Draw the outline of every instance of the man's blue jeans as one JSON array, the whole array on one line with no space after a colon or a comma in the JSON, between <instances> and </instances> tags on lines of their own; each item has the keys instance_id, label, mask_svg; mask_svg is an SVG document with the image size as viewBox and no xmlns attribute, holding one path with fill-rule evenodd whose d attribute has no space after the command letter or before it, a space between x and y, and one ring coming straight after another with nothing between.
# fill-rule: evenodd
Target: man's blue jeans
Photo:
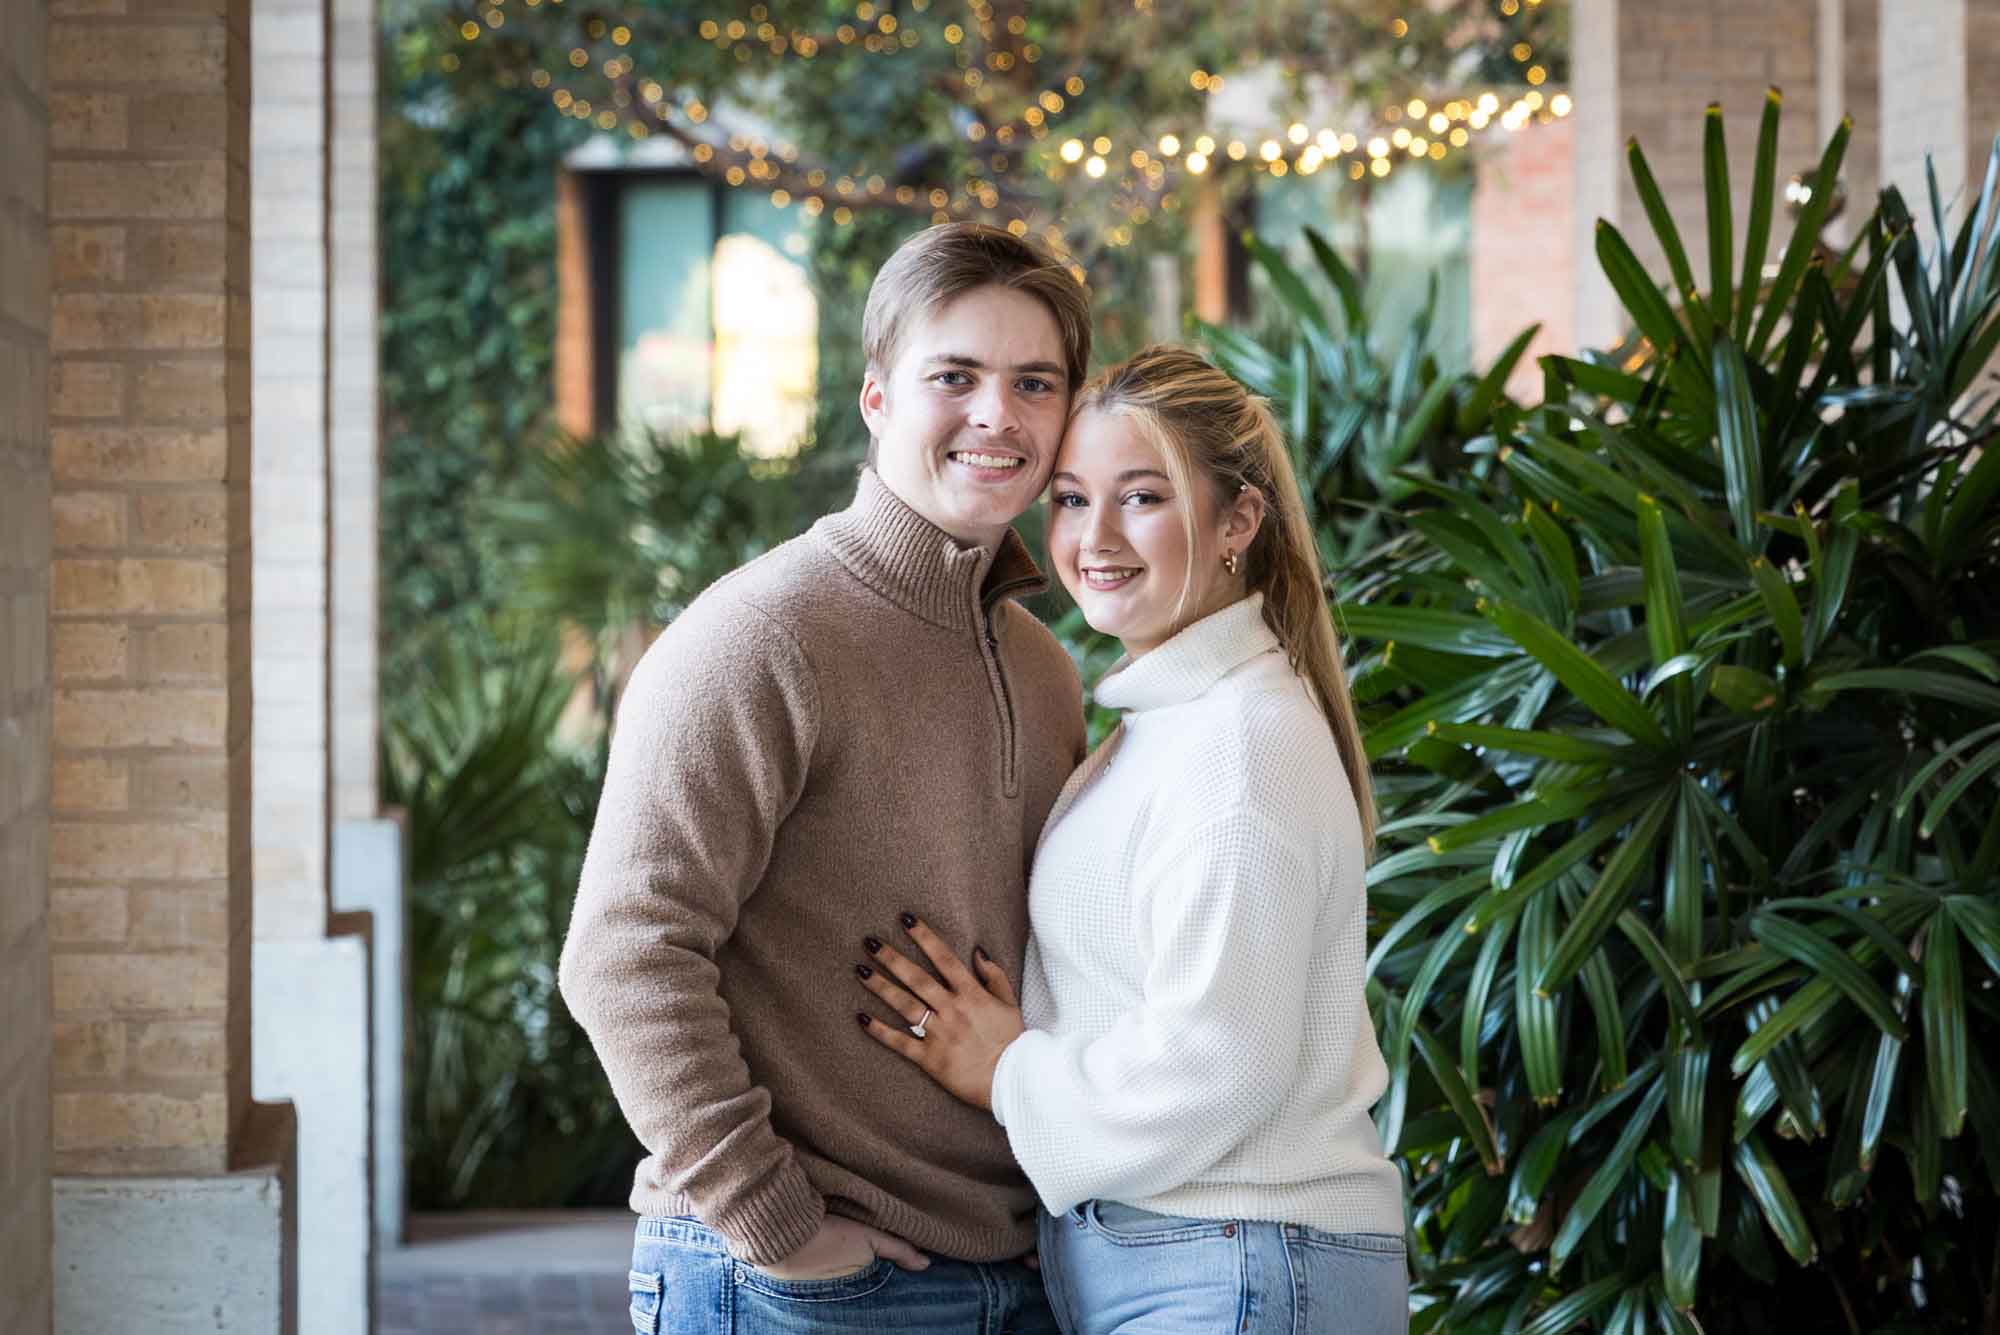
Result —
<instances>
[{"instance_id":1,"label":"man's blue jeans","mask_svg":"<svg viewBox=\"0 0 2000 1335\"><path fill-rule=\"evenodd\" d=\"M775 1279L731 1257L719 1236L693 1218L644 1217L638 1221L630 1277L632 1321L637 1335L804 1335L808 1332L866 1332L870 1335L1058 1335L1039 1276L1017 1261L978 1264L933 1257L929 1270L909 1273L882 1259L855 1275L832 1280L790 1281Z\"/></svg>"}]
</instances>

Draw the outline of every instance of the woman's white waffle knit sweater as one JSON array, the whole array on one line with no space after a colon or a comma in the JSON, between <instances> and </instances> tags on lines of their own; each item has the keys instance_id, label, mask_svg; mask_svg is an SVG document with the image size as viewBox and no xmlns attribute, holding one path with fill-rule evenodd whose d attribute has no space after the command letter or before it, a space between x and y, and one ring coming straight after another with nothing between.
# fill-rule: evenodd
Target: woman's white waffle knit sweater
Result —
<instances>
[{"instance_id":1,"label":"woman's white waffle knit sweater","mask_svg":"<svg viewBox=\"0 0 2000 1335\"><path fill-rule=\"evenodd\" d=\"M1058 798L1035 859L1030 891L1032 930L1021 993L1028 1030L1002 1054L992 1100L1017 1157L1051 1214L1097 1197L1172 1215L1283 1221L1336 1232L1404 1232L1401 1174L1385 1157L1369 1112L1388 1081L1364 1000L1364 861L1358 814L1334 740L1304 681L1292 671L1254 595L1196 623L1103 680L1096 699L1125 712L1122 726Z\"/></svg>"}]
</instances>

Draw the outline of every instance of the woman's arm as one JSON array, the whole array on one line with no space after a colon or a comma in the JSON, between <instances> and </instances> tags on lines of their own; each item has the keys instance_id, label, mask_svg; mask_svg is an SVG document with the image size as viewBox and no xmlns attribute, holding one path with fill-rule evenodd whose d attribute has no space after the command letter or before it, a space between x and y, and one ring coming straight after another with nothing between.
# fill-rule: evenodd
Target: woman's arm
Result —
<instances>
[{"instance_id":1,"label":"woman's arm","mask_svg":"<svg viewBox=\"0 0 2000 1335\"><path fill-rule=\"evenodd\" d=\"M1320 906L1318 867L1309 851L1266 818L1241 807L1218 813L1156 851L1140 869L1134 925L1146 963L1142 1002L1094 1040L1023 1029L1011 987L997 968L976 953L971 969L923 924L906 916L905 928L939 971L936 977L886 944L870 940L871 963L858 967L863 984L903 1019L903 1028L860 1012L862 1028L968 1103L993 1109L1025 1171L1053 1213L1089 1198L1139 1199L1179 1186L1214 1163L1276 1109L1295 1078L1304 1033L1305 983ZM923 1038L907 1031L922 1020Z\"/></svg>"},{"instance_id":2,"label":"woman's arm","mask_svg":"<svg viewBox=\"0 0 2000 1335\"><path fill-rule=\"evenodd\" d=\"M992 1104L1019 1161L1052 1213L1093 1197L1137 1200L1180 1186L1211 1166L1276 1109L1295 1080L1304 1033L1305 985L1321 903L1315 860L1296 838L1257 813L1240 808L1217 814L1160 850L1140 868L1135 913L1145 967L1142 1002L1094 1040L1029 1031L1005 1050L995 1073Z\"/></svg>"}]
</instances>

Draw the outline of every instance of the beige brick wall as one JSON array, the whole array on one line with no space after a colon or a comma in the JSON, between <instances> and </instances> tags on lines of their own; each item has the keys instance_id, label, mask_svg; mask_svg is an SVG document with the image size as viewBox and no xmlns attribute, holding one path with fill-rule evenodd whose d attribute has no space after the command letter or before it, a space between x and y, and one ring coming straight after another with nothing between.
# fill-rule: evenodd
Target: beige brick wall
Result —
<instances>
[{"instance_id":1,"label":"beige brick wall","mask_svg":"<svg viewBox=\"0 0 2000 1335\"><path fill-rule=\"evenodd\" d=\"M49 865L56 1172L222 1171L249 1100L250 579L247 0L127 10L127 0L54 0L49 30L51 327L53 768Z\"/></svg>"},{"instance_id":2,"label":"beige brick wall","mask_svg":"<svg viewBox=\"0 0 2000 1335\"><path fill-rule=\"evenodd\" d=\"M49 130L45 0L16 0L7 6L5 36L0 41L0 1018L0 1268L0 1335L47 1335L52 1326L50 1152L50 1041L48 911L50 668L47 630L50 557L48 395L49 269L47 239Z\"/></svg>"},{"instance_id":3,"label":"beige brick wall","mask_svg":"<svg viewBox=\"0 0 2000 1335\"><path fill-rule=\"evenodd\" d=\"M1672 212L1702 293L1710 292L1703 158L1706 106L1713 101L1723 108L1734 219L1733 274L1740 277L1742 240L1751 204L1756 144L1768 87L1782 90L1783 112L1776 161L1778 191L1791 173L1815 166L1823 146L1818 119L1816 6L1801 0L1686 0L1672 5L1621 3L1619 16L1621 135L1638 138ZM1617 224L1648 271L1666 277L1663 251L1645 217L1628 173L1621 172ZM1780 195L1773 203L1773 223L1766 263L1775 264L1792 231Z\"/></svg>"},{"instance_id":4,"label":"beige brick wall","mask_svg":"<svg viewBox=\"0 0 2000 1335\"><path fill-rule=\"evenodd\" d=\"M254 367L251 392L254 562L253 668L256 787L253 796L255 929L258 940L318 939L325 934L328 843L328 358L327 150L329 26L325 0L252 0L252 36L257 62L251 132Z\"/></svg>"},{"instance_id":5,"label":"beige brick wall","mask_svg":"<svg viewBox=\"0 0 2000 1335\"><path fill-rule=\"evenodd\" d=\"M1532 402L1538 395L1542 374L1534 360L1548 352L1573 353L1577 348L1574 295L1577 276L1570 221L1575 204L1575 123L1567 119L1523 130L1480 161L1472 207L1470 269L1473 359L1479 369L1497 357L1528 323L1543 325L1509 382L1509 392Z\"/></svg>"},{"instance_id":6,"label":"beige brick wall","mask_svg":"<svg viewBox=\"0 0 2000 1335\"><path fill-rule=\"evenodd\" d=\"M376 52L375 0L332 0L330 373L332 702L332 802L334 819L373 819L378 813L377 618L379 408L377 303Z\"/></svg>"}]
</instances>

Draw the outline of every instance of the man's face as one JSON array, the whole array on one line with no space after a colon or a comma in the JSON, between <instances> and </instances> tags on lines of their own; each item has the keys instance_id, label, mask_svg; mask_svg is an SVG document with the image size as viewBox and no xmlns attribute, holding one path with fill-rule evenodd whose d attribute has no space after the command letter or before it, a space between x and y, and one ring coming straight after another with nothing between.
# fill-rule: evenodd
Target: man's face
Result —
<instances>
[{"instance_id":1,"label":"man's face","mask_svg":"<svg viewBox=\"0 0 2000 1335\"><path fill-rule=\"evenodd\" d=\"M884 379L872 370L864 379L860 407L876 443L876 470L885 484L910 507L967 545L992 545L1045 488L1067 416L1071 392L1058 324L1039 298L991 284L961 294L906 330L895 363Z\"/></svg>"}]
</instances>

